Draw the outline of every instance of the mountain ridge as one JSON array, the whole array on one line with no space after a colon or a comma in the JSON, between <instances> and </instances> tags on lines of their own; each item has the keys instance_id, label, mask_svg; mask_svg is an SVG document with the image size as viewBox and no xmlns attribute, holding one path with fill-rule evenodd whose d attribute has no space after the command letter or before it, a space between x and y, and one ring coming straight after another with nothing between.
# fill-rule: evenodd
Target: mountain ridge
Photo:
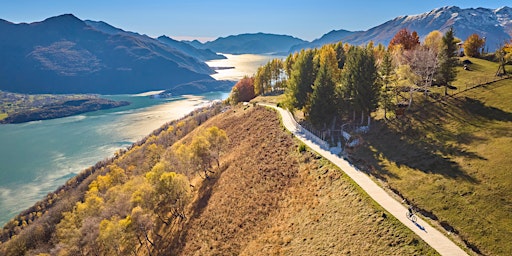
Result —
<instances>
[{"instance_id":1,"label":"mountain ridge","mask_svg":"<svg viewBox=\"0 0 512 256\"><path fill-rule=\"evenodd\" d=\"M473 33L477 33L481 37L486 37L486 46L489 51L493 51L506 41L512 39L512 8L506 6L495 9L483 8L469 8L463 9L456 6L444 6L424 13L412 15L402 15L371 28L365 31L354 32L346 35L340 35L336 37L332 37L332 31L304 46L306 48L313 48L321 46L312 42L323 42L332 43L342 41L342 42L357 45L368 44L371 40L376 44L381 43L387 46L392 38L400 29L405 28L417 32L421 39L434 30L439 30L444 33L452 26L456 36L463 40ZM297 48L290 48L291 52L297 51Z\"/></svg>"},{"instance_id":2,"label":"mountain ridge","mask_svg":"<svg viewBox=\"0 0 512 256\"><path fill-rule=\"evenodd\" d=\"M113 33L117 29L105 23L100 24L105 27L110 26L110 32L89 25L72 14L64 14L36 22L16 24L8 21L0 22L0 34L6 35L0 43L0 58L11 65L0 65L0 89L13 92L30 93L104 93L108 94L137 93L152 90L163 90L182 84L202 80L215 80L210 76L214 71L203 62L194 57L175 49L147 36L118 29L119 33Z\"/></svg>"},{"instance_id":3,"label":"mountain ridge","mask_svg":"<svg viewBox=\"0 0 512 256\"><path fill-rule=\"evenodd\" d=\"M220 37L212 41L201 43L198 41L184 41L196 47L203 49L209 49L215 52L235 54L273 54L286 53L294 45L306 43L304 40L288 35L283 35L259 32L257 33L247 33L222 37Z\"/></svg>"}]
</instances>

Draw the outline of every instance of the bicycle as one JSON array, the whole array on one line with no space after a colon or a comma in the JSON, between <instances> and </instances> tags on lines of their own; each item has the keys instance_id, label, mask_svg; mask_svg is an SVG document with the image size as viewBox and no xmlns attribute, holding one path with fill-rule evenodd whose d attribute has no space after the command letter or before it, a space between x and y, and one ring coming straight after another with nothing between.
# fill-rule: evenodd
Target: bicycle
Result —
<instances>
[{"instance_id":1,"label":"bicycle","mask_svg":"<svg viewBox=\"0 0 512 256\"><path fill-rule=\"evenodd\" d=\"M417 218L414 212L410 207L409 209L406 213L406 217L410 220L415 223L417 220Z\"/></svg>"}]
</instances>

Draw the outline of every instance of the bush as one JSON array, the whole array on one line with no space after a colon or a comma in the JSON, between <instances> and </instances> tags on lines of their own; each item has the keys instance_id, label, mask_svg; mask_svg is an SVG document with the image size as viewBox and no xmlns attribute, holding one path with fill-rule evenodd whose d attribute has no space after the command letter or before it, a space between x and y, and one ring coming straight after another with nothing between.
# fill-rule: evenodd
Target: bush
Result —
<instances>
[{"instance_id":1,"label":"bush","mask_svg":"<svg viewBox=\"0 0 512 256\"><path fill-rule=\"evenodd\" d=\"M304 143L301 143L298 147L299 154L300 153L302 153L306 151L307 147Z\"/></svg>"}]
</instances>

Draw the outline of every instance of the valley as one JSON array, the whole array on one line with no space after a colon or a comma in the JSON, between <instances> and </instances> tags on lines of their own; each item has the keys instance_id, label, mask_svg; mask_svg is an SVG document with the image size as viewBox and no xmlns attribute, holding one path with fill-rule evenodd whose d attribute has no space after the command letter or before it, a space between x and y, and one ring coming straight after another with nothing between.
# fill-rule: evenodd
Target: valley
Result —
<instances>
[{"instance_id":1,"label":"valley","mask_svg":"<svg viewBox=\"0 0 512 256\"><path fill-rule=\"evenodd\" d=\"M188 21L152 25L176 31L191 24L214 25L208 30L219 31L222 21L245 28L234 34L212 38L184 34L172 36L153 31L144 34L115 27L116 19L105 21L86 20L68 13L29 23L0 20L0 55L0 191L0 255L136 255L508 255L512 248L505 238L512 236L510 160L511 134L512 7L486 8L447 6L418 14L404 14L362 30L333 29L320 37L309 41L278 32L296 16L296 9L285 7L268 32L244 33L248 21L264 25L276 8L264 10L264 19L245 11L242 20L233 11L203 22L194 14L210 3L194 7L192 14L182 10L189 2L149 13L161 19L180 17ZM303 30L322 31L308 26L321 21L313 11L317 6L303 7L312 15L300 15ZM253 12L260 7L238 3L228 8L245 6ZM181 9L187 17L169 13ZM341 10L330 18L344 18ZM135 14L129 22L143 22ZM321 11L328 18L331 9ZM296 133L296 121L303 127ZM416 214L405 218L407 210Z\"/></svg>"}]
</instances>

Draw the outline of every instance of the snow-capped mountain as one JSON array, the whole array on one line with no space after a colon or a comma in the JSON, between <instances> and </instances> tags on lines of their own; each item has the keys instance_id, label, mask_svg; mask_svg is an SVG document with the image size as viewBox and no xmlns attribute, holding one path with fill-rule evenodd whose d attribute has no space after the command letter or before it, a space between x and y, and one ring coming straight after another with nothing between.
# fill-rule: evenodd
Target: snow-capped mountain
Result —
<instances>
[{"instance_id":1,"label":"snow-capped mountain","mask_svg":"<svg viewBox=\"0 0 512 256\"><path fill-rule=\"evenodd\" d=\"M509 41L512 37L512 8L508 7L502 7L497 9L475 8L462 9L455 6L448 6L446 7L438 8L426 13L414 15L401 16L370 29L366 31L356 32L341 37L337 40L357 45L365 44L371 41L377 44L381 43L387 46L395 34L401 29L406 28L412 31L416 31L422 40L429 33L434 30L446 31L452 26L457 37L464 41L471 34L476 33L481 37L486 37L486 50L493 51L506 41Z\"/></svg>"}]
</instances>

